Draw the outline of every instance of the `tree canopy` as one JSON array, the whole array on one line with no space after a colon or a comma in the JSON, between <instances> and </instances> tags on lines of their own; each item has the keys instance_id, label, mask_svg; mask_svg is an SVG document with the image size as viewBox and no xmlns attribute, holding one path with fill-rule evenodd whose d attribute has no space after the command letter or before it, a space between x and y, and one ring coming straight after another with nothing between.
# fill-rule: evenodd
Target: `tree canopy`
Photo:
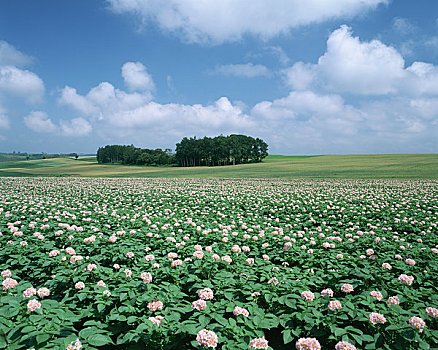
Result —
<instances>
[{"instance_id":1,"label":"tree canopy","mask_svg":"<svg viewBox=\"0 0 438 350\"><path fill-rule=\"evenodd\" d=\"M183 138L180 143L176 143L176 152L175 156L177 163L181 166L210 166L236 164L240 164L254 162L261 162L267 155L268 145L262 140L258 138L255 139L249 136L232 134L228 136L217 136L213 138L206 137L198 139L194 138Z\"/></svg>"},{"instance_id":2,"label":"tree canopy","mask_svg":"<svg viewBox=\"0 0 438 350\"><path fill-rule=\"evenodd\" d=\"M213 166L261 162L267 155L268 145L261 139L243 135L238 135L235 134L227 136L220 135L213 138L207 137L197 139L196 137L190 138L184 137L180 142L176 144L176 153L173 155L170 149L163 150L161 149L146 149L138 148L133 145L108 145L104 147L100 147L97 152L97 159L98 163L117 163L135 165L167 165L176 164L180 166Z\"/></svg>"}]
</instances>

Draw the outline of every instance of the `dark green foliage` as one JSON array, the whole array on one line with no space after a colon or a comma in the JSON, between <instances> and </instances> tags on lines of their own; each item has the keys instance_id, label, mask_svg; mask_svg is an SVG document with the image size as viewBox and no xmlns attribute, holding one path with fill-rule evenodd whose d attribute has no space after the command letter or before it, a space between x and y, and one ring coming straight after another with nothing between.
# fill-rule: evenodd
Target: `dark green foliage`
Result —
<instances>
[{"instance_id":1,"label":"dark green foliage","mask_svg":"<svg viewBox=\"0 0 438 350\"><path fill-rule=\"evenodd\" d=\"M253 163L261 162L267 155L268 145L261 139L243 135L230 135L225 137L221 135L213 138L205 137L201 139L191 138L183 138L176 146L176 160L180 166L208 166Z\"/></svg>"},{"instance_id":2,"label":"dark green foliage","mask_svg":"<svg viewBox=\"0 0 438 350\"><path fill-rule=\"evenodd\" d=\"M175 157L171 154L171 150L167 148L164 152L162 149L145 149L137 148L132 145L107 145L107 146L99 148L97 152L97 159L98 163L119 163L129 165L168 165L175 162Z\"/></svg>"}]
</instances>

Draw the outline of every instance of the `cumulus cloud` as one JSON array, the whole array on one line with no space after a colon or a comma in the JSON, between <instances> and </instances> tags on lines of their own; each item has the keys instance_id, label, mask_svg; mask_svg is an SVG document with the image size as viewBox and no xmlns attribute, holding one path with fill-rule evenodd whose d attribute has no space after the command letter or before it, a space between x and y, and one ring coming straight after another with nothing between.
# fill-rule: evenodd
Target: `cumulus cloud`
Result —
<instances>
[{"instance_id":1,"label":"cumulus cloud","mask_svg":"<svg viewBox=\"0 0 438 350\"><path fill-rule=\"evenodd\" d=\"M33 60L31 57L24 54L8 43L4 41L0 41L0 66L10 66L10 65L19 67L21 66L25 66L31 63Z\"/></svg>"},{"instance_id":2,"label":"cumulus cloud","mask_svg":"<svg viewBox=\"0 0 438 350\"><path fill-rule=\"evenodd\" d=\"M72 118L74 119L68 121L62 120L60 122L60 127L59 125L60 132L62 135L69 136L84 136L90 134L92 130L92 127L90 123L86 120L82 118Z\"/></svg>"},{"instance_id":3,"label":"cumulus cloud","mask_svg":"<svg viewBox=\"0 0 438 350\"><path fill-rule=\"evenodd\" d=\"M393 48L385 45L376 39L369 42L360 42L359 38L352 36L351 28L344 25L340 28L331 34L327 42L327 50L325 54L319 58L318 65L319 70L326 76L328 85L331 89L342 92L349 92L361 94L385 94L395 92L400 79L404 78L404 58Z\"/></svg>"},{"instance_id":4,"label":"cumulus cloud","mask_svg":"<svg viewBox=\"0 0 438 350\"><path fill-rule=\"evenodd\" d=\"M369 42L362 42L359 38L353 36L351 28L344 25L331 33L327 41L327 50L319 59L317 64L298 62L292 66L282 71L286 82L293 90L298 90L314 89L338 93L346 93L356 95L390 95L395 96L399 94L412 97L424 95L438 95L438 66L423 62L414 62L410 67L405 67L405 62L403 57L394 47L388 46L376 39Z\"/></svg>"},{"instance_id":5,"label":"cumulus cloud","mask_svg":"<svg viewBox=\"0 0 438 350\"><path fill-rule=\"evenodd\" d=\"M10 95L21 97L30 102L36 102L41 100L45 90L43 81L34 73L27 70L23 70L13 66L4 66L0 68L0 92Z\"/></svg>"},{"instance_id":6,"label":"cumulus cloud","mask_svg":"<svg viewBox=\"0 0 438 350\"><path fill-rule=\"evenodd\" d=\"M46 113L42 111L33 111L28 115L24 117L24 122L27 127L36 132L43 133L51 133L57 131L57 127L52 121Z\"/></svg>"},{"instance_id":7,"label":"cumulus cloud","mask_svg":"<svg viewBox=\"0 0 438 350\"><path fill-rule=\"evenodd\" d=\"M294 28L337 18L350 18L376 8L379 4L387 4L390 0L302 0L273 0L269 1L261 0L243 0L239 1L227 0L212 0L208 1L186 0L170 0L166 1L152 0L108 0L112 10L117 13L127 13L138 17L143 24L153 23L157 25L164 31L175 34L190 42L205 43L219 43L239 40L246 34L254 35L263 38L271 38L280 34L285 33Z\"/></svg>"},{"instance_id":8,"label":"cumulus cloud","mask_svg":"<svg viewBox=\"0 0 438 350\"><path fill-rule=\"evenodd\" d=\"M251 78L258 77L262 76L267 77L271 75L271 73L267 67L259 64L248 63L246 64L237 64L221 65L216 67L211 73L218 74L228 76Z\"/></svg>"},{"instance_id":9,"label":"cumulus cloud","mask_svg":"<svg viewBox=\"0 0 438 350\"><path fill-rule=\"evenodd\" d=\"M154 90L154 85L152 77L148 73L145 66L139 62L126 62L122 67L122 76L124 79L126 85L130 90L149 91Z\"/></svg>"},{"instance_id":10,"label":"cumulus cloud","mask_svg":"<svg viewBox=\"0 0 438 350\"><path fill-rule=\"evenodd\" d=\"M82 118L75 118L69 121L65 120L60 121L59 125L55 124L47 114L46 112L40 111L32 111L30 114L24 117L24 123L27 127L36 132L41 133L48 134L46 133L57 134L63 136L72 136L76 137L84 136L90 134L92 130L91 124L86 120Z\"/></svg>"}]
</instances>

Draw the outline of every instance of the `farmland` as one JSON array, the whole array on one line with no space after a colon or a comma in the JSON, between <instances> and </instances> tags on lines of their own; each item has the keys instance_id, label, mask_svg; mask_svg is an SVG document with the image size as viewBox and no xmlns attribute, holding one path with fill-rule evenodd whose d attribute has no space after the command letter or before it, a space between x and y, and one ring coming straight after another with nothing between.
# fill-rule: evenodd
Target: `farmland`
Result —
<instances>
[{"instance_id":1,"label":"farmland","mask_svg":"<svg viewBox=\"0 0 438 350\"><path fill-rule=\"evenodd\" d=\"M336 155L314 156L269 156L260 163L210 167L128 166L113 164L98 164L95 157L81 157L77 160L70 158L62 158L26 161L0 162L0 176L75 176L98 177L141 177L164 178L265 178L350 179L438 179L438 154L400 154L398 155Z\"/></svg>"},{"instance_id":2,"label":"farmland","mask_svg":"<svg viewBox=\"0 0 438 350\"><path fill-rule=\"evenodd\" d=\"M0 266L3 289L0 293L0 349L79 349L79 344L86 349L186 349L193 348L252 349L430 349L438 346L438 234L438 182L434 180L376 180L302 179L298 180L226 179L144 179L24 177L5 177L0 180ZM17 168L17 172L41 170L41 162L37 167ZM319 156L292 161L311 161ZM43 164L57 164L58 159Z\"/></svg>"}]
</instances>

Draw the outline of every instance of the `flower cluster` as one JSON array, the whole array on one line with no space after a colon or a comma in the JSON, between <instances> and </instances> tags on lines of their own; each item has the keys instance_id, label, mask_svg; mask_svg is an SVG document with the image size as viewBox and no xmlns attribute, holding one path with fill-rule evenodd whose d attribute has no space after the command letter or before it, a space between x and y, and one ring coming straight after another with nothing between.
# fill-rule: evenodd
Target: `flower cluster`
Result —
<instances>
[{"instance_id":1,"label":"flower cluster","mask_svg":"<svg viewBox=\"0 0 438 350\"><path fill-rule=\"evenodd\" d=\"M328 309L332 311L335 310L341 309L342 307L341 303L340 302L336 300L331 300L333 301L330 301L328 305Z\"/></svg>"},{"instance_id":2,"label":"flower cluster","mask_svg":"<svg viewBox=\"0 0 438 350\"><path fill-rule=\"evenodd\" d=\"M212 331L210 331L206 329L202 329L202 330L198 332L196 339L199 345L203 346L207 348L211 347L212 348L216 348L218 343L218 338L216 334Z\"/></svg>"},{"instance_id":3,"label":"flower cluster","mask_svg":"<svg viewBox=\"0 0 438 350\"><path fill-rule=\"evenodd\" d=\"M375 291L371 291L370 294L373 298L379 301L383 299L383 296L381 292Z\"/></svg>"},{"instance_id":4,"label":"flower cluster","mask_svg":"<svg viewBox=\"0 0 438 350\"><path fill-rule=\"evenodd\" d=\"M346 341L339 341L335 346L335 350L356 350L356 347L352 344Z\"/></svg>"},{"instance_id":5,"label":"flower cluster","mask_svg":"<svg viewBox=\"0 0 438 350\"><path fill-rule=\"evenodd\" d=\"M27 310L31 312L41 308L41 303L39 302L35 299L30 299L27 305Z\"/></svg>"},{"instance_id":6,"label":"flower cluster","mask_svg":"<svg viewBox=\"0 0 438 350\"><path fill-rule=\"evenodd\" d=\"M326 296L333 297L334 293L333 293L332 289L325 289L321 291L321 296Z\"/></svg>"},{"instance_id":7,"label":"flower cluster","mask_svg":"<svg viewBox=\"0 0 438 350\"><path fill-rule=\"evenodd\" d=\"M154 301L149 302L147 306L149 310L153 312L157 310L162 310L163 306L163 304L162 302L157 300L152 300Z\"/></svg>"},{"instance_id":8,"label":"flower cluster","mask_svg":"<svg viewBox=\"0 0 438 350\"><path fill-rule=\"evenodd\" d=\"M423 332L423 330L426 326L426 325L423 319L419 317L414 316L410 318L408 322L409 322L410 325L416 328L417 328L419 333Z\"/></svg>"},{"instance_id":9,"label":"flower cluster","mask_svg":"<svg viewBox=\"0 0 438 350\"><path fill-rule=\"evenodd\" d=\"M301 294L301 298L305 301L313 301L315 297L314 293L313 293L310 291L303 291Z\"/></svg>"},{"instance_id":10,"label":"flower cluster","mask_svg":"<svg viewBox=\"0 0 438 350\"><path fill-rule=\"evenodd\" d=\"M399 281L407 285L411 286L414 280L414 278L413 276L409 276L405 274L401 274L398 278Z\"/></svg>"},{"instance_id":11,"label":"flower cluster","mask_svg":"<svg viewBox=\"0 0 438 350\"><path fill-rule=\"evenodd\" d=\"M204 310L206 309L207 305L206 301L202 299L198 299L192 303L192 309L195 309L199 311Z\"/></svg>"},{"instance_id":12,"label":"flower cluster","mask_svg":"<svg viewBox=\"0 0 438 350\"><path fill-rule=\"evenodd\" d=\"M201 299L205 300L209 300L213 299L213 292L210 288L206 288L201 290L200 290L198 294Z\"/></svg>"},{"instance_id":13,"label":"flower cluster","mask_svg":"<svg viewBox=\"0 0 438 350\"><path fill-rule=\"evenodd\" d=\"M154 317L149 317L148 320L152 322L152 324L159 326L161 325L163 321L162 320L164 319L163 316L158 315Z\"/></svg>"},{"instance_id":14,"label":"flower cluster","mask_svg":"<svg viewBox=\"0 0 438 350\"><path fill-rule=\"evenodd\" d=\"M350 284L343 284L341 288L341 291L345 293L349 293L354 291L354 289L352 285Z\"/></svg>"},{"instance_id":15,"label":"flower cluster","mask_svg":"<svg viewBox=\"0 0 438 350\"><path fill-rule=\"evenodd\" d=\"M321 346L317 339L313 338L300 338L296 343L296 349L301 350L321 350Z\"/></svg>"},{"instance_id":16,"label":"flower cluster","mask_svg":"<svg viewBox=\"0 0 438 350\"><path fill-rule=\"evenodd\" d=\"M143 282L147 283L151 283L152 281L152 275L148 272L142 272L140 276L143 281Z\"/></svg>"},{"instance_id":17,"label":"flower cluster","mask_svg":"<svg viewBox=\"0 0 438 350\"><path fill-rule=\"evenodd\" d=\"M369 315L369 320L372 325L376 325L377 323L384 324L386 322L386 318L381 314L373 312Z\"/></svg>"},{"instance_id":18,"label":"flower cluster","mask_svg":"<svg viewBox=\"0 0 438 350\"><path fill-rule=\"evenodd\" d=\"M3 289L4 291L15 288L18 284L18 282L16 280L9 277L2 282Z\"/></svg>"},{"instance_id":19,"label":"flower cluster","mask_svg":"<svg viewBox=\"0 0 438 350\"><path fill-rule=\"evenodd\" d=\"M387 304L389 305L393 304L394 305L399 305L400 303L399 298L396 296L392 296L388 298Z\"/></svg>"},{"instance_id":20,"label":"flower cluster","mask_svg":"<svg viewBox=\"0 0 438 350\"><path fill-rule=\"evenodd\" d=\"M263 337L261 338L255 338L250 341L250 348L253 349L267 349L268 347L268 341Z\"/></svg>"},{"instance_id":21,"label":"flower cluster","mask_svg":"<svg viewBox=\"0 0 438 350\"><path fill-rule=\"evenodd\" d=\"M249 313L247 309L236 306L233 311L233 314L237 316L240 315L244 315L242 316L248 317L249 315Z\"/></svg>"},{"instance_id":22,"label":"flower cluster","mask_svg":"<svg viewBox=\"0 0 438 350\"><path fill-rule=\"evenodd\" d=\"M438 309L436 308L431 307L427 307L425 310L427 315L431 317L438 318Z\"/></svg>"}]
</instances>

